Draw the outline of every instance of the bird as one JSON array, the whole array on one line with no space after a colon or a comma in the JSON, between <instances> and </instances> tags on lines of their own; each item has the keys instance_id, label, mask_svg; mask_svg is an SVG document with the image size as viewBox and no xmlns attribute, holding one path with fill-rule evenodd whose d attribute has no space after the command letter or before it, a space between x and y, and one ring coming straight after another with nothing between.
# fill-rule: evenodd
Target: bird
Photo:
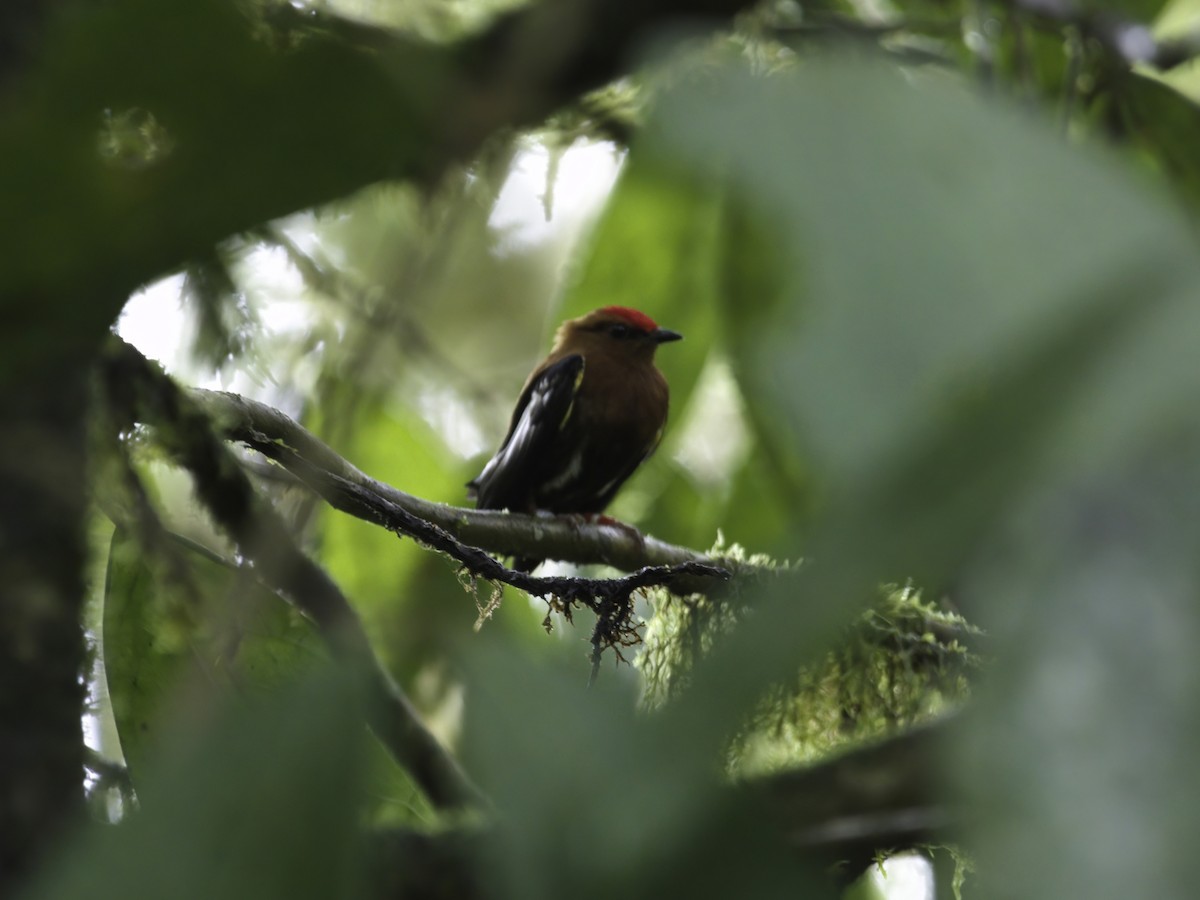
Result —
<instances>
[{"instance_id":1,"label":"bird","mask_svg":"<svg viewBox=\"0 0 1200 900\"><path fill-rule=\"evenodd\" d=\"M680 333L661 327L644 312L622 306L607 306L561 324L549 355L529 374L514 408L506 437L480 474L466 485L477 508L532 513L595 515L602 513L624 483L660 443L668 415L670 388L654 362L658 345L683 339ZM530 572L543 560L520 556L513 561L513 569Z\"/></svg>"}]
</instances>

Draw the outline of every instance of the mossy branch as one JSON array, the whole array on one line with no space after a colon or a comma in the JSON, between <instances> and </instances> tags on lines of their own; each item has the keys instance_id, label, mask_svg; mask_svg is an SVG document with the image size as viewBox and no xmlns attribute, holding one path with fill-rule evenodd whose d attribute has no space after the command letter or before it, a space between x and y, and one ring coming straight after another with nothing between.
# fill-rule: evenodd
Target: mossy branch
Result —
<instances>
[{"instance_id":1,"label":"mossy branch","mask_svg":"<svg viewBox=\"0 0 1200 900\"><path fill-rule=\"evenodd\" d=\"M191 393L228 439L237 441L280 464L337 509L411 537L451 554L476 576L509 584L536 595L561 594L552 587L563 579L541 579L509 570L469 552L474 548L503 556L534 556L580 564L603 563L628 573L651 567L675 570L671 577L656 581L678 594L703 593L724 579L724 573L758 572L754 567L740 566L636 532L633 528L564 517L537 516L457 507L425 500L367 476L288 416L267 405L230 393L194 389Z\"/></svg>"},{"instance_id":2,"label":"mossy branch","mask_svg":"<svg viewBox=\"0 0 1200 900\"><path fill-rule=\"evenodd\" d=\"M356 612L326 572L297 548L280 516L256 493L235 459L212 429L207 414L159 368L126 342L113 338L101 363L102 384L116 422L123 428L140 421L155 426L157 438L167 453L193 476L199 500L253 566L258 576L314 622L336 661L361 676L368 699L368 721L375 733L438 808L485 806L487 801L451 756L422 723L411 702L379 664Z\"/></svg>"}]
</instances>

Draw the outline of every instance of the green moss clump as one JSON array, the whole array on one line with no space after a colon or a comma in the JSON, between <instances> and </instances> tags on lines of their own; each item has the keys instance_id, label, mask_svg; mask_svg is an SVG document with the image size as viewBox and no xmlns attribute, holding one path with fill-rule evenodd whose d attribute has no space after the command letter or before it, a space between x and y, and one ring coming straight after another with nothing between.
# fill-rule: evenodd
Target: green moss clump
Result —
<instances>
[{"instance_id":1,"label":"green moss clump","mask_svg":"<svg viewBox=\"0 0 1200 900\"><path fill-rule=\"evenodd\" d=\"M731 775L745 777L811 762L848 745L888 734L961 704L969 697L971 676L981 661L968 644L980 632L961 616L923 598L913 586L883 586L879 601L855 620L837 646L831 648L818 663L804 667L790 681L772 686L727 744L726 768ZM738 623L747 607L738 595L714 601L705 596L673 597L662 591L650 596L656 612L646 627L643 650L636 661L644 683L643 703L647 709L660 708L686 689L694 663ZM748 555L742 547L718 543L711 553L727 560L774 569L791 567L758 555Z\"/></svg>"}]
</instances>

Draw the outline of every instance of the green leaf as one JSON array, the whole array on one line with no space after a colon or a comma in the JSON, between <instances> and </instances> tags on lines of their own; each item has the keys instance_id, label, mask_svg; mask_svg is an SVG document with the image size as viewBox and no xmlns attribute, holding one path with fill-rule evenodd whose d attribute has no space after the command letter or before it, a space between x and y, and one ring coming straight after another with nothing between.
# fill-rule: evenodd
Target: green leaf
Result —
<instances>
[{"instance_id":1,"label":"green leaf","mask_svg":"<svg viewBox=\"0 0 1200 900\"><path fill-rule=\"evenodd\" d=\"M835 897L838 891L819 873L809 871L777 840L772 823L739 804L734 794L716 781L710 759L690 747L688 730L662 731L654 722L637 716L630 682L607 666L591 691L577 666L534 666L514 648L494 640L490 631L468 660L470 703L464 733L465 760L504 814L497 823L488 884L497 896L535 900L558 898L650 898L672 896Z\"/></svg>"},{"instance_id":2,"label":"green leaf","mask_svg":"<svg viewBox=\"0 0 1200 900\"><path fill-rule=\"evenodd\" d=\"M1103 158L1064 147L1052 133L1003 108L989 108L952 85L932 80L910 86L879 68L806 68L805 79L730 77L711 90L685 92L665 107L660 140L669 140L682 159L736 184L746 205L760 216L788 267L774 293L726 290L726 323L754 422L783 419L802 439L825 480L846 487L883 468L931 425L986 388L990 379L1053 323L1087 318L1114 281L1149 297L1180 286L1195 273L1182 221L1156 205ZM1169 357L1157 368L1175 401L1185 388L1173 380L1178 364Z\"/></svg>"},{"instance_id":3,"label":"green leaf","mask_svg":"<svg viewBox=\"0 0 1200 900\"><path fill-rule=\"evenodd\" d=\"M38 285L41 296L69 295L86 286L92 303L78 304L78 318L93 328L107 324L117 313L122 293L245 228L343 195L363 185L429 164L422 140L438 95L450 87L447 58L426 44L397 38L386 64L332 35L313 34L284 53L258 37L235 2L203 0L169 10L148 0L121 0L55 19L26 79L31 86L6 111L0 153L13 167L0 175L0 189L21 229L0 222L0 241L12 251L2 278L6 295L18 296ZM150 166L116 166L96 152L104 111L147 110L166 134L163 144L173 147ZM95 288L100 272L117 304Z\"/></svg>"},{"instance_id":4,"label":"green leaf","mask_svg":"<svg viewBox=\"0 0 1200 900\"><path fill-rule=\"evenodd\" d=\"M139 789L139 809L118 827L95 828L82 833L48 868L28 896L42 900L88 896L200 898L290 898L360 897L363 886L358 808L361 801L363 761L362 701L351 680L322 666L317 673L250 703L225 697L206 710L189 709L193 716L186 733L177 734L164 754L151 765Z\"/></svg>"},{"instance_id":5,"label":"green leaf","mask_svg":"<svg viewBox=\"0 0 1200 900\"><path fill-rule=\"evenodd\" d=\"M820 654L879 583L917 575L923 588L946 589L994 634L998 661L963 770L975 802L995 813L976 833L989 896L1185 896L1192 886L1182 841L1200 825L1193 807L1168 800L1195 792L1200 732L1192 647L1200 637L1194 546L1200 535L1200 423L1197 419L1200 267L1188 223L1119 167L1115 157L1064 144L1048 126L940 77L899 75L876 66L808 63L796 74L764 79L731 72L665 98L650 138L693 174L719 180L771 238L780 277L775 291L726 290L724 320L753 425L776 452L803 459L817 486L818 516L798 553L813 560L757 607L756 612L697 672L691 691L665 715L711 753L766 685ZM773 473L781 493L803 488L784 464Z\"/></svg>"}]
</instances>

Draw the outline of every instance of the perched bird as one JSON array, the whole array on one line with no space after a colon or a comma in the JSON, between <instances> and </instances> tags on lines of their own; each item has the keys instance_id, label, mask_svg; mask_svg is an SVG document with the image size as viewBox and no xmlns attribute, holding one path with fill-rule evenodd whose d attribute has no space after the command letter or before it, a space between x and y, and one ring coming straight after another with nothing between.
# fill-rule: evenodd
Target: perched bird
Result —
<instances>
[{"instance_id":1,"label":"perched bird","mask_svg":"<svg viewBox=\"0 0 1200 900\"><path fill-rule=\"evenodd\" d=\"M661 438L668 413L669 395L667 381L653 363L657 345L681 339L681 334L660 327L646 314L626 307L608 306L560 325L550 354L528 377L511 418L508 433L495 455L468 487L479 509L507 509L511 511L592 514L601 512L642 461L654 451ZM541 560L518 558L513 567L529 571Z\"/></svg>"}]
</instances>

